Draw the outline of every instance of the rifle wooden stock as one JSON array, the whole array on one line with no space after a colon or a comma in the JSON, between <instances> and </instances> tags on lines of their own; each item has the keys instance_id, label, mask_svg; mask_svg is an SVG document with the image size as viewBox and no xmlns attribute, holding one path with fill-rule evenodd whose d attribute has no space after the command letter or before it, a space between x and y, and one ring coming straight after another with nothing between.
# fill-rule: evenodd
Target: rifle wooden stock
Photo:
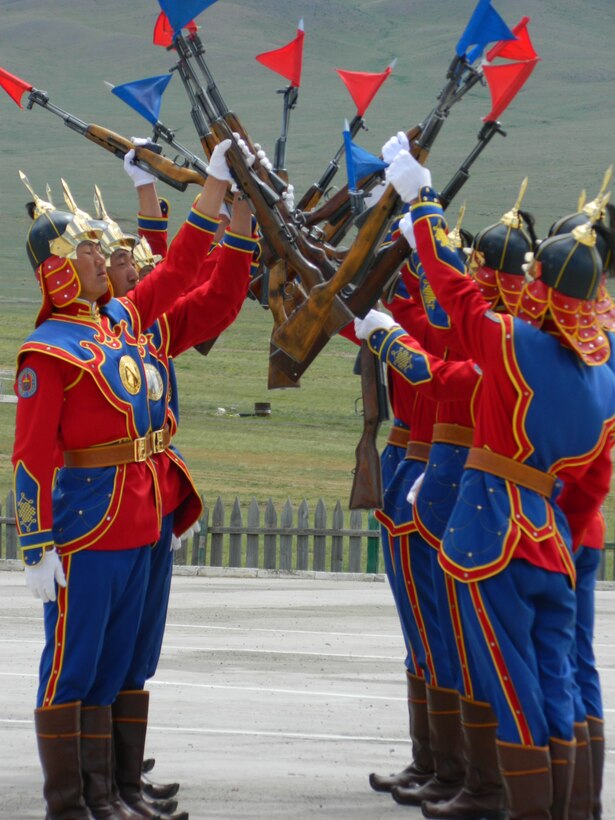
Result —
<instances>
[{"instance_id":1,"label":"rifle wooden stock","mask_svg":"<svg viewBox=\"0 0 615 820\"><path fill-rule=\"evenodd\" d=\"M332 320L330 316L331 305L341 290L352 281L371 258L374 249L381 241L389 220L399 206L400 200L393 186L389 185L381 198L374 206L368 218L362 226L344 260L331 279L310 289L307 301L279 328L274 332L273 341L293 358L300 362L307 357L321 330L325 329L328 335L332 335L331 326L335 333L345 325Z\"/></svg>"},{"instance_id":2,"label":"rifle wooden stock","mask_svg":"<svg viewBox=\"0 0 615 820\"><path fill-rule=\"evenodd\" d=\"M298 276L306 289L324 281L322 271L301 253L286 224L277 210L273 192L263 187L264 183L257 178L247 164L244 154L234 140L228 124L225 120L219 119L212 124L212 130L218 142L231 137L231 145L227 153L227 160L239 186L246 196L251 200L260 229L267 243L278 259L283 261L287 267L287 279L290 271L294 277ZM352 315L338 298L332 306L331 313L326 322L327 328L331 333L351 320Z\"/></svg>"},{"instance_id":3,"label":"rifle wooden stock","mask_svg":"<svg viewBox=\"0 0 615 820\"><path fill-rule=\"evenodd\" d=\"M128 151L134 148L136 157L153 174L162 181L185 190L188 184L203 185L205 177L188 167L178 165L168 158L149 149L142 147L137 147L128 139L96 124L88 124L83 136L108 151L120 157L124 157Z\"/></svg>"},{"instance_id":4,"label":"rifle wooden stock","mask_svg":"<svg viewBox=\"0 0 615 820\"><path fill-rule=\"evenodd\" d=\"M356 463L349 503L349 509L377 509L383 507L383 490L380 458L377 447L377 437L381 419L379 401L379 361L369 348L366 341L363 341L359 353L364 423L363 431L355 452Z\"/></svg>"}]
</instances>

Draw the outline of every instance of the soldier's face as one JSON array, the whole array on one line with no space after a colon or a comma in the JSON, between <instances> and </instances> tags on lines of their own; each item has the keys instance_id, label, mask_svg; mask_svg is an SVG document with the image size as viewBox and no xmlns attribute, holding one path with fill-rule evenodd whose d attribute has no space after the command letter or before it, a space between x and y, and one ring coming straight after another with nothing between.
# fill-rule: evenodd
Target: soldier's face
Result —
<instances>
[{"instance_id":1,"label":"soldier's face","mask_svg":"<svg viewBox=\"0 0 615 820\"><path fill-rule=\"evenodd\" d=\"M112 284L114 296L119 297L124 296L135 287L139 279L134 263L131 251L120 249L113 252L110 258L110 262L107 271Z\"/></svg>"},{"instance_id":2,"label":"soldier's face","mask_svg":"<svg viewBox=\"0 0 615 820\"><path fill-rule=\"evenodd\" d=\"M86 241L79 244L76 253L75 266L80 282L80 298L93 302L105 294L108 288L108 279L106 271L105 258L96 242Z\"/></svg>"}]
</instances>

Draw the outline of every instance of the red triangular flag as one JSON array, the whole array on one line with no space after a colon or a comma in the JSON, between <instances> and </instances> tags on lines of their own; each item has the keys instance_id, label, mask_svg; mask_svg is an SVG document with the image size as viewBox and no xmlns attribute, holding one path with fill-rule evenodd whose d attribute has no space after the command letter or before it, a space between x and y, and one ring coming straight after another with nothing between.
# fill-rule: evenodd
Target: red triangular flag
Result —
<instances>
[{"instance_id":1,"label":"red triangular flag","mask_svg":"<svg viewBox=\"0 0 615 820\"><path fill-rule=\"evenodd\" d=\"M4 69L0 68L0 87L2 87L17 104L22 109L21 98L25 91L30 91L33 89L33 85L27 83Z\"/></svg>"},{"instance_id":2,"label":"red triangular flag","mask_svg":"<svg viewBox=\"0 0 615 820\"><path fill-rule=\"evenodd\" d=\"M539 60L537 59L498 65L484 65L483 70L491 94L492 104L491 112L487 116L483 117L483 121L495 121L511 102L529 77Z\"/></svg>"},{"instance_id":3,"label":"red triangular flag","mask_svg":"<svg viewBox=\"0 0 615 820\"><path fill-rule=\"evenodd\" d=\"M356 72L336 69L338 74L346 86L351 96L357 107L357 114L362 117L381 86L387 78L393 72L390 65L383 73Z\"/></svg>"},{"instance_id":4,"label":"red triangular flag","mask_svg":"<svg viewBox=\"0 0 615 820\"><path fill-rule=\"evenodd\" d=\"M533 46L527 30L527 26L531 18L526 16L511 30L517 36L516 40L499 41L487 52L486 58L489 63L496 57L514 60L532 60L538 57Z\"/></svg>"},{"instance_id":5,"label":"red triangular flag","mask_svg":"<svg viewBox=\"0 0 615 820\"><path fill-rule=\"evenodd\" d=\"M292 86L299 87L301 75L304 38L303 21L300 21L297 31L297 36L289 43L281 48L259 54L254 58L260 63L289 80Z\"/></svg>"},{"instance_id":6,"label":"red triangular flag","mask_svg":"<svg viewBox=\"0 0 615 820\"><path fill-rule=\"evenodd\" d=\"M156 21L153 34L153 44L167 48L172 45L174 32L166 14L161 12ZM199 30L194 21L190 21L186 27L191 34L194 34Z\"/></svg>"}]
</instances>

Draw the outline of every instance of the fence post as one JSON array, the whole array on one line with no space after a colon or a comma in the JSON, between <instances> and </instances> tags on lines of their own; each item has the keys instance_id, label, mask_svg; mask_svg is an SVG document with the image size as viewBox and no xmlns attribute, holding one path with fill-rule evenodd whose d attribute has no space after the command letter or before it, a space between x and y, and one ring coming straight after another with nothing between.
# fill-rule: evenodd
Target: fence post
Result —
<instances>
[{"instance_id":1,"label":"fence post","mask_svg":"<svg viewBox=\"0 0 615 820\"><path fill-rule=\"evenodd\" d=\"M343 535L332 535L331 562L331 572L339 572L343 571ZM332 521L333 529L340 531L344 529L344 517L340 501L338 500L334 508Z\"/></svg>"},{"instance_id":2,"label":"fence post","mask_svg":"<svg viewBox=\"0 0 615 820\"><path fill-rule=\"evenodd\" d=\"M201 526L201 531L196 536L193 544L192 565L205 566L206 548L207 536L208 532L209 514L209 507L204 504L202 517L200 522Z\"/></svg>"},{"instance_id":3,"label":"fence post","mask_svg":"<svg viewBox=\"0 0 615 820\"><path fill-rule=\"evenodd\" d=\"M260 524L260 512L258 504L255 498L253 497L248 510L248 515L247 522L248 526L246 556L246 567L253 568L258 568L259 564L259 536L257 531Z\"/></svg>"},{"instance_id":4,"label":"fence post","mask_svg":"<svg viewBox=\"0 0 615 820\"><path fill-rule=\"evenodd\" d=\"M17 529L16 525L8 525L6 529L6 553L5 557L8 559L13 559L17 557ZM7 496L6 507L7 511L14 511L14 495L13 490L10 490Z\"/></svg>"},{"instance_id":5,"label":"fence post","mask_svg":"<svg viewBox=\"0 0 615 820\"><path fill-rule=\"evenodd\" d=\"M379 523L375 517L371 509L368 513L368 529L375 532L374 536L368 537L367 542L367 556L366 573L378 574L379 570L380 540L379 531L380 527Z\"/></svg>"},{"instance_id":6,"label":"fence post","mask_svg":"<svg viewBox=\"0 0 615 820\"><path fill-rule=\"evenodd\" d=\"M287 499L282 511L281 518L281 525L282 531L280 535L280 553L279 570L290 571L292 568L292 536L293 508L289 498Z\"/></svg>"},{"instance_id":7,"label":"fence post","mask_svg":"<svg viewBox=\"0 0 615 820\"><path fill-rule=\"evenodd\" d=\"M4 531L8 529L8 523L3 525L1 522L2 516L2 505L0 501L0 558L4 557L3 550L3 539ZM8 514L7 517L8 519Z\"/></svg>"},{"instance_id":8,"label":"fence post","mask_svg":"<svg viewBox=\"0 0 615 820\"><path fill-rule=\"evenodd\" d=\"M276 569L276 555L277 537L275 532L267 532L267 530L275 530L277 527L277 514L271 498L268 499L265 512L264 556L264 569Z\"/></svg>"},{"instance_id":9,"label":"fence post","mask_svg":"<svg viewBox=\"0 0 615 820\"><path fill-rule=\"evenodd\" d=\"M348 571L352 573L360 573L362 564L361 555L362 540L360 536L352 535L349 538L349 562ZM362 512L358 508L350 511L350 530L361 530L362 526Z\"/></svg>"},{"instance_id":10,"label":"fence post","mask_svg":"<svg viewBox=\"0 0 615 820\"><path fill-rule=\"evenodd\" d=\"M223 534L219 532L212 532L211 545L210 566L222 566L223 560ZM218 496L214 508L212 518L212 525L214 530L218 527L224 526L224 506L220 496Z\"/></svg>"},{"instance_id":11,"label":"fence post","mask_svg":"<svg viewBox=\"0 0 615 820\"><path fill-rule=\"evenodd\" d=\"M296 566L297 570L308 570L308 537L307 532L299 532L297 536L297 549ZM298 508L297 525L299 531L309 529L309 509L306 501L304 498Z\"/></svg>"},{"instance_id":12,"label":"fence post","mask_svg":"<svg viewBox=\"0 0 615 820\"><path fill-rule=\"evenodd\" d=\"M326 536L318 531L326 529L326 509L322 497L318 502L316 507L314 519L314 527L315 531L314 535L313 564L314 571L325 571L326 543Z\"/></svg>"},{"instance_id":13,"label":"fence post","mask_svg":"<svg viewBox=\"0 0 615 820\"><path fill-rule=\"evenodd\" d=\"M242 567L242 517L239 499L236 497L231 511L230 520L230 526L231 530L230 535L229 562L230 567Z\"/></svg>"}]
</instances>

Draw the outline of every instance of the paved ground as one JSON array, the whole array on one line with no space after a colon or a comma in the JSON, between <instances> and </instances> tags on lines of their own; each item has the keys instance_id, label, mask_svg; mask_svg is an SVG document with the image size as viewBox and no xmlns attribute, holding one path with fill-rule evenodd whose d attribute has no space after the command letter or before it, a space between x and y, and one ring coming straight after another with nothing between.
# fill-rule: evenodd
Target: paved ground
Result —
<instances>
[{"instance_id":1,"label":"paved ground","mask_svg":"<svg viewBox=\"0 0 615 820\"><path fill-rule=\"evenodd\" d=\"M409 752L402 643L388 586L383 582L275 577L244 578L175 576L162 660L152 686L151 717L147 749L157 760L154 774L161 780L181 779L181 807L190 811L191 820L241 818L326 818L370 820L421 816L419 810L397 806L390 797L372 792L367 781L369 771L392 772L407 765ZM41 605L25 589L21 572L0 571L0 819L14 820L42 819L41 779L32 722L38 660L42 638ZM609 722L615 714L615 591L602 590L598 593L596 641ZM608 737L604 818L615 818L615 731Z\"/></svg>"}]
</instances>

